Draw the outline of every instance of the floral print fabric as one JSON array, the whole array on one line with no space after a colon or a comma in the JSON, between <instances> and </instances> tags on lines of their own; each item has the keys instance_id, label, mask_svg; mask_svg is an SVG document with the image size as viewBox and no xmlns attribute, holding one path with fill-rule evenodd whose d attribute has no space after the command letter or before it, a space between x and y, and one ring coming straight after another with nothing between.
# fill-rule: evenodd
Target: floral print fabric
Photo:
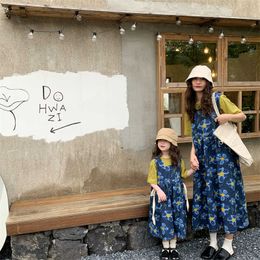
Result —
<instances>
[{"instance_id":1,"label":"floral print fabric","mask_svg":"<svg viewBox=\"0 0 260 260\"><path fill-rule=\"evenodd\" d=\"M223 227L225 233L233 234L239 229L247 227L249 223L248 219L245 195L243 187L243 183L238 156L227 146L219 141L213 134L217 124L214 120L216 116L215 111L209 116L204 116L200 110L196 110L194 122L192 125L192 134L193 142L199 163L199 169L195 172L193 177L194 181L193 194L192 225L194 230L198 230L207 228L211 232L216 232ZM219 107L220 93L216 93L216 100Z\"/></svg>"},{"instance_id":2,"label":"floral print fabric","mask_svg":"<svg viewBox=\"0 0 260 260\"><path fill-rule=\"evenodd\" d=\"M180 162L178 166L165 166L161 159L155 159L156 163L158 180L158 184L165 193L168 199L164 202L158 202L158 198L157 193L155 199L155 222L155 226L152 221L152 197L150 198L149 221L148 223L149 227L149 231L152 236L160 238L163 240L170 240L176 237L183 239L186 237L186 222L187 218L186 209L186 205L183 187L183 183L181 177L181 169Z\"/></svg>"}]
</instances>

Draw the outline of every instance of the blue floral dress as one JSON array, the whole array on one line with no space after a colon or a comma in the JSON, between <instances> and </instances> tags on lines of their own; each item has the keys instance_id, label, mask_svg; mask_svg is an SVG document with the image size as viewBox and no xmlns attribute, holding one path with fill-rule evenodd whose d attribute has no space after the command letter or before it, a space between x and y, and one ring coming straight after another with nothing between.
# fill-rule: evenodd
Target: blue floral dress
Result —
<instances>
[{"instance_id":1,"label":"blue floral dress","mask_svg":"<svg viewBox=\"0 0 260 260\"><path fill-rule=\"evenodd\" d=\"M170 240L176 237L182 239L186 238L186 222L187 218L185 197L184 193L183 184L181 176L181 169L180 162L178 166L165 166L162 160L159 158L155 159L157 171L158 181L158 185L165 193L168 199L164 202L158 202L158 197L156 193L155 198L155 224L152 220L153 211L152 207L153 203L152 202L153 198L151 196L150 200L149 219L148 223L149 231L153 237L157 237L163 240Z\"/></svg>"},{"instance_id":2,"label":"blue floral dress","mask_svg":"<svg viewBox=\"0 0 260 260\"><path fill-rule=\"evenodd\" d=\"M237 230L247 227L249 223L248 218L245 195L243 187L243 183L238 156L227 146L219 141L213 134L217 124L214 120L216 116L215 112L212 112L211 116L206 116L202 114L201 110L196 110L194 121L192 125L192 134L193 142L199 163L199 168L193 176L194 183L193 194L192 225L194 230L199 230L207 228L211 232L215 232L222 228L226 234L234 234ZM220 93L216 93L215 98L219 107Z\"/></svg>"}]
</instances>

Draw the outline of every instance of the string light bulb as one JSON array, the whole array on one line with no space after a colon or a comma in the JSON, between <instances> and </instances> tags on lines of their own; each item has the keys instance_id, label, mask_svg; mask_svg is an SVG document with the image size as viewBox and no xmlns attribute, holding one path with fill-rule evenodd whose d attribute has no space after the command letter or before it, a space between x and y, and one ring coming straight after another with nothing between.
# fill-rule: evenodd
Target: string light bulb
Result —
<instances>
[{"instance_id":1,"label":"string light bulb","mask_svg":"<svg viewBox=\"0 0 260 260\"><path fill-rule=\"evenodd\" d=\"M59 34L59 38L60 40L64 40L65 35L63 33L60 29L58 32Z\"/></svg>"},{"instance_id":2,"label":"string light bulb","mask_svg":"<svg viewBox=\"0 0 260 260\"><path fill-rule=\"evenodd\" d=\"M251 27L254 28L259 25L259 21L258 20L254 22L251 24Z\"/></svg>"},{"instance_id":3,"label":"string light bulb","mask_svg":"<svg viewBox=\"0 0 260 260\"><path fill-rule=\"evenodd\" d=\"M214 31L214 28L211 26L208 27L208 32L211 33L215 32Z\"/></svg>"},{"instance_id":4,"label":"string light bulb","mask_svg":"<svg viewBox=\"0 0 260 260\"><path fill-rule=\"evenodd\" d=\"M223 29L219 35L219 39L223 39L224 38L224 34Z\"/></svg>"},{"instance_id":5,"label":"string light bulb","mask_svg":"<svg viewBox=\"0 0 260 260\"><path fill-rule=\"evenodd\" d=\"M194 42L194 38L193 40L192 36L189 36L189 41L188 42L191 46Z\"/></svg>"},{"instance_id":6,"label":"string light bulb","mask_svg":"<svg viewBox=\"0 0 260 260\"><path fill-rule=\"evenodd\" d=\"M203 51L205 53L203 54L208 54L209 52L209 48L207 47L205 47Z\"/></svg>"},{"instance_id":7,"label":"string light bulb","mask_svg":"<svg viewBox=\"0 0 260 260\"><path fill-rule=\"evenodd\" d=\"M4 7L4 12L7 18L10 19L11 17L11 15L12 7L10 6L6 7Z\"/></svg>"},{"instance_id":8,"label":"string light bulb","mask_svg":"<svg viewBox=\"0 0 260 260\"><path fill-rule=\"evenodd\" d=\"M96 42L97 38L97 33L95 32L93 32L92 37L92 42Z\"/></svg>"},{"instance_id":9,"label":"string light bulb","mask_svg":"<svg viewBox=\"0 0 260 260\"><path fill-rule=\"evenodd\" d=\"M33 39L34 35L34 30L32 29L30 29L30 32L28 34L28 39Z\"/></svg>"},{"instance_id":10,"label":"string light bulb","mask_svg":"<svg viewBox=\"0 0 260 260\"><path fill-rule=\"evenodd\" d=\"M180 26L182 22L181 21L179 17L176 17L176 25Z\"/></svg>"},{"instance_id":11,"label":"string light bulb","mask_svg":"<svg viewBox=\"0 0 260 260\"><path fill-rule=\"evenodd\" d=\"M160 41L162 39L162 35L158 32L157 31L156 37L157 41Z\"/></svg>"},{"instance_id":12,"label":"string light bulb","mask_svg":"<svg viewBox=\"0 0 260 260\"><path fill-rule=\"evenodd\" d=\"M119 31L120 35L124 35L125 33L125 29L123 27L119 26Z\"/></svg>"},{"instance_id":13,"label":"string light bulb","mask_svg":"<svg viewBox=\"0 0 260 260\"><path fill-rule=\"evenodd\" d=\"M241 36L241 42L240 40L241 44L245 44L246 42L246 38L243 36Z\"/></svg>"},{"instance_id":14,"label":"string light bulb","mask_svg":"<svg viewBox=\"0 0 260 260\"><path fill-rule=\"evenodd\" d=\"M134 22L131 27L131 30L134 31L135 31L137 26L136 27L136 22Z\"/></svg>"},{"instance_id":15,"label":"string light bulb","mask_svg":"<svg viewBox=\"0 0 260 260\"><path fill-rule=\"evenodd\" d=\"M75 14L75 16L76 20L80 22L81 20L82 22L82 17L80 13L78 12L80 11L76 11Z\"/></svg>"}]
</instances>

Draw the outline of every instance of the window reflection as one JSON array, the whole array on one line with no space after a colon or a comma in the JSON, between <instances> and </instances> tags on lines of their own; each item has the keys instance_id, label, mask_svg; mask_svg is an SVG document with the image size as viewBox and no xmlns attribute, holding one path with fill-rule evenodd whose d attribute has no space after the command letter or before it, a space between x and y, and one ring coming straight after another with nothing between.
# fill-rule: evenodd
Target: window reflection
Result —
<instances>
[{"instance_id":1,"label":"window reflection","mask_svg":"<svg viewBox=\"0 0 260 260\"><path fill-rule=\"evenodd\" d=\"M260 81L260 43L248 43L242 44L239 42L230 42L228 46L228 81Z\"/></svg>"},{"instance_id":2,"label":"window reflection","mask_svg":"<svg viewBox=\"0 0 260 260\"><path fill-rule=\"evenodd\" d=\"M190 44L186 41L167 40L166 43L166 78L171 80L168 82L184 82L193 67L197 65L207 65L212 71L212 76L214 81L216 81L217 75L217 50L216 52L217 44L215 43L210 43L198 41Z\"/></svg>"},{"instance_id":3,"label":"window reflection","mask_svg":"<svg viewBox=\"0 0 260 260\"><path fill-rule=\"evenodd\" d=\"M165 93L164 96L164 112L167 113L171 113L169 114L176 113L181 113L181 94L167 93Z\"/></svg>"}]
</instances>

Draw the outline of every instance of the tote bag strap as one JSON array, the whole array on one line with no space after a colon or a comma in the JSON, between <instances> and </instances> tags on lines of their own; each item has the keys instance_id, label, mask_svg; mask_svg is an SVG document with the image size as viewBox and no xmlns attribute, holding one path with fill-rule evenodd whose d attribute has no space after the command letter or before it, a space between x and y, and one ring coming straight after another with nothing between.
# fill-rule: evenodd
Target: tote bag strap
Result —
<instances>
[{"instance_id":1,"label":"tote bag strap","mask_svg":"<svg viewBox=\"0 0 260 260\"><path fill-rule=\"evenodd\" d=\"M212 95L212 104L214 109L217 116L221 115L220 114L216 101L215 94L217 92L213 92Z\"/></svg>"}]
</instances>

